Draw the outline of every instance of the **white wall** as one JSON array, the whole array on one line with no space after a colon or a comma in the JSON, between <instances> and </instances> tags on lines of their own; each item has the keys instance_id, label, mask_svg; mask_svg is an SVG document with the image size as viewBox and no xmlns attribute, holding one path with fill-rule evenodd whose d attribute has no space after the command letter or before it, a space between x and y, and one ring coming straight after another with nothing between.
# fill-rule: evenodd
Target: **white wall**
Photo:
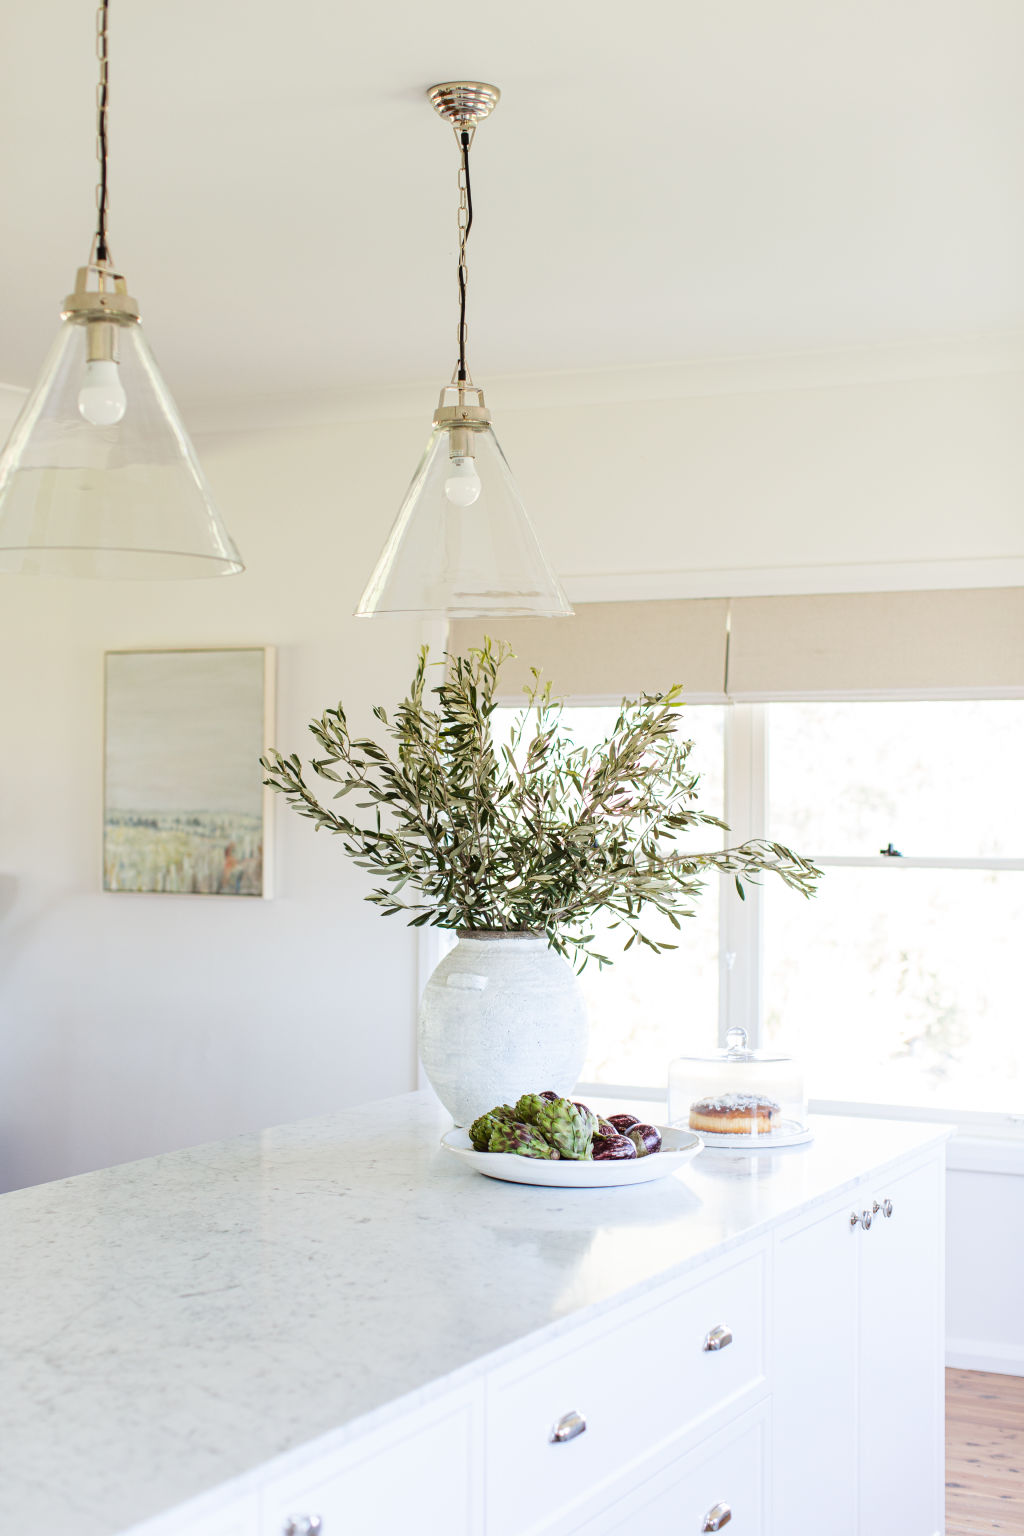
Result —
<instances>
[{"instance_id":1,"label":"white wall","mask_svg":"<svg viewBox=\"0 0 1024 1536\"><path fill-rule=\"evenodd\" d=\"M178 584L92 584L0 577L0 1187L40 1180L401 1090L414 1082L415 942L359 898L367 886L331 843L279 805L276 896L272 902L103 894L100 889L103 650L136 646L273 643L279 648L279 744L301 748L308 717L342 696L356 718L399 697L412 669L419 626L399 619L357 623L349 616L425 439L433 395L430 387L370 400L267 403L261 411L235 406L208 413L200 454L249 569L240 579ZM577 598L1003 584L1024 580L1022 373L976 360L918 377L922 362L860 360L722 368L713 376L671 371L499 383L487 392L502 440L549 552Z\"/></svg>"},{"instance_id":2,"label":"white wall","mask_svg":"<svg viewBox=\"0 0 1024 1536\"><path fill-rule=\"evenodd\" d=\"M553 563L576 600L916 589L1024 584L1024 523L1020 511L1024 466L1024 336L992 340L603 372L483 380L498 434ZM368 420L383 416L424 427L436 392L429 383L414 389L210 406L203 415L208 425L242 427L288 420ZM404 464L388 483L399 495L411 467Z\"/></svg>"},{"instance_id":3,"label":"white wall","mask_svg":"<svg viewBox=\"0 0 1024 1536\"><path fill-rule=\"evenodd\" d=\"M102 688L104 650L134 646L246 644L278 646L278 743L306 754L306 721L342 696L354 721L368 727L370 705L396 699L413 669L419 626L409 621L356 622L350 615L379 540L366 515L392 435L383 429L350 427L204 444L203 462L249 568L241 578L183 583L94 583L3 577L0 598L0 1188L51 1178L404 1090L414 1085L415 942L400 925L360 899L369 881L349 867L338 846L277 802L277 894L270 900L103 894L101 886ZM417 428L403 445L399 485L421 434Z\"/></svg>"},{"instance_id":4,"label":"white wall","mask_svg":"<svg viewBox=\"0 0 1024 1536\"><path fill-rule=\"evenodd\" d=\"M553 561L575 598L707 596L994 585L1024 583L1024 439L1024 371L982 376L876 380L670 399L560 406L539 426L537 411L516 409L495 418L506 453L517 471Z\"/></svg>"},{"instance_id":5,"label":"white wall","mask_svg":"<svg viewBox=\"0 0 1024 1536\"><path fill-rule=\"evenodd\" d=\"M963 1368L1024 1375L1024 1312L1020 1306L1024 1278L1024 1143L1011 1143L963 1137L951 1143L948 1154L947 1243L947 1364Z\"/></svg>"}]
</instances>

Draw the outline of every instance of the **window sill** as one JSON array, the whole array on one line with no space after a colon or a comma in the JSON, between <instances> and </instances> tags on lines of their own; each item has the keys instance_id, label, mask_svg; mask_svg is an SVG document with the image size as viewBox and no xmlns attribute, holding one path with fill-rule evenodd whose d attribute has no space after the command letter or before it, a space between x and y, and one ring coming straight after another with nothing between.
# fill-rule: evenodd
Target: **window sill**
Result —
<instances>
[{"instance_id":1,"label":"window sill","mask_svg":"<svg viewBox=\"0 0 1024 1536\"><path fill-rule=\"evenodd\" d=\"M811 1099L809 1109L816 1113L861 1116L873 1118L942 1122L957 1125L957 1134L948 1142L947 1167L949 1171L994 1173L1024 1176L1024 1117L973 1111L969 1112L906 1106L880 1105Z\"/></svg>"},{"instance_id":2,"label":"window sill","mask_svg":"<svg viewBox=\"0 0 1024 1536\"><path fill-rule=\"evenodd\" d=\"M949 1171L991 1173L1024 1176L1024 1139L994 1138L975 1135L959 1135L949 1142L947 1157L947 1167Z\"/></svg>"},{"instance_id":3,"label":"window sill","mask_svg":"<svg viewBox=\"0 0 1024 1536\"><path fill-rule=\"evenodd\" d=\"M904 1105L885 1103L809 1098L808 1105L809 1112L886 1119L912 1120L956 1125L960 1134L992 1137L1007 1141L1024 1140L1024 1114L1013 1114L1003 1111L988 1112L941 1106Z\"/></svg>"}]
</instances>

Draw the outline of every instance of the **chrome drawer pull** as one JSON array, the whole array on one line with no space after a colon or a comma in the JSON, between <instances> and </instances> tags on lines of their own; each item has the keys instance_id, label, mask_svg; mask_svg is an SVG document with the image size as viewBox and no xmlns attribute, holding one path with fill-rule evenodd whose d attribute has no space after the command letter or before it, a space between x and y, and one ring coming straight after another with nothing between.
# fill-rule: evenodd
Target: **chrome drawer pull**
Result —
<instances>
[{"instance_id":1,"label":"chrome drawer pull","mask_svg":"<svg viewBox=\"0 0 1024 1536\"><path fill-rule=\"evenodd\" d=\"M562 1416L552 1428L549 1435L549 1443L558 1444L567 1442L581 1435L587 1427L585 1418L574 1410Z\"/></svg>"},{"instance_id":2,"label":"chrome drawer pull","mask_svg":"<svg viewBox=\"0 0 1024 1536\"><path fill-rule=\"evenodd\" d=\"M872 1212L865 1210L859 1214L855 1212L851 1213L849 1220L851 1228L861 1225L864 1231L868 1231L872 1224Z\"/></svg>"},{"instance_id":3,"label":"chrome drawer pull","mask_svg":"<svg viewBox=\"0 0 1024 1536\"><path fill-rule=\"evenodd\" d=\"M702 1348L706 1352L714 1352L725 1348L733 1342L733 1334L731 1329L725 1325L720 1324L711 1329L705 1337Z\"/></svg>"},{"instance_id":4,"label":"chrome drawer pull","mask_svg":"<svg viewBox=\"0 0 1024 1536\"><path fill-rule=\"evenodd\" d=\"M723 1502L719 1502L706 1515L701 1529L703 1533L710 1533L719 1531L726 1525L731 1522L732 1514L730 1506Z\"/></svg>"},{"instance_id":5,"label":"chrome drawer pull","mask_svg":"<svg viewBox=\"0 0 1024 1536\"><path fill-rule=\"evenodd\" d=\"M320 1516L316 1514L295 1516L288 1519L283 1529L283 1536L321 1536L322 1528L322 1521Z\"/></svg>"},{"instance_id":6,"label":"chrome drawer pull","mask_svg":"<svg viewBox=\"0 0 1024 1536\"><path fill-rule=\"evenodd\" d=\"M891 1199L885 1199L880 1204L877 1200L873 1204L872 1210L875 1215L881 1213L883 1217L887 1219L892 1216L893 1208Z\"/></svg>"}]
</instances>

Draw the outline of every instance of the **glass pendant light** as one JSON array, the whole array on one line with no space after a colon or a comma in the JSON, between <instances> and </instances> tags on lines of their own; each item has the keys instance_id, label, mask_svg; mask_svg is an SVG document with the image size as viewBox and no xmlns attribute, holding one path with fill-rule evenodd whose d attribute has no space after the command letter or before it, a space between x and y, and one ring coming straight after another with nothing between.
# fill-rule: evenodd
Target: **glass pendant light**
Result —
<instances>
[{"instance_id":1,"label":"glass pendant light","mask_svg":"<svg viewBox=\"0 0 1024 1536\"><path fill-rule=\"evenodd\" d=\"M356 612L361 618L391 612L473 616L569 616L571 608L542 551L492 427L482 390L474 385L466 365L467 244L473 217L468 155L477 124L489 115L501 96L496 86L461 80L433 86L427 95L438 113L453 126L459 150L458 358L450 384L442 389L430 439Z\"/></svg>"},{"instance_id":2,"label":"glass pendant light","mask_svg":"<svg viewBox=\"0 0 1024 1536\"><path fill-rule=\"evenodd\" d=\"M107 32L109 0L102 0L97 16L99 71L97 228L88 265L79 269L73 293L65 300L61 327L41 376L21 412L0 459L0 571L96 577L163 578L235 574L245 568L221 520L193 448L143 335L136 303L111 259L107 234L108 61Z\"/></svg>"}]
</instances>

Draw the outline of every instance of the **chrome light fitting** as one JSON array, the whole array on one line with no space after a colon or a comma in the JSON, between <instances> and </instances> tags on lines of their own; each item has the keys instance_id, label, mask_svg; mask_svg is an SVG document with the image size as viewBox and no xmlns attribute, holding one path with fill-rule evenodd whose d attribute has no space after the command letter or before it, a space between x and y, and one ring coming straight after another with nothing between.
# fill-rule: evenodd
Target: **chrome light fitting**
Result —
<instances>
[{"instance_id":1,"label":"chrome light fitting","mask_svg":"<svg viewBox=\"0 0 1024 1536\"><path fill-rule=\"evenodd\" d=\"M0 460L0 571L94 577L163 578L234 574L243 570L242 561L219 516L192 445L143 335L137 306L111 257L108 239L108 0L102 0L97 13L97 154L99 165L96 231L88 263L78 271L73 293L65 300L60 330L40 377L15 424Z\"/></svg>"},{"instance_id":2,"label":"chrome light fitting","mask_svg":"<svg viewBox=\"0 0 1024 1536\"><path fill-rule=\"evenodd\" d=\"M496 87L478 82L456 81L432 86L427 95L439 115L453 127L459 151L458 356L450 383L442 389L430 439L356 612L360 618L395 612L464 616L568 616L573 612L541 549L491 425L482 390L473 384L466 360L467 243L474 219L468 155L479 123L493 112L501 94Z\"/></svg>"}]
</instances>

